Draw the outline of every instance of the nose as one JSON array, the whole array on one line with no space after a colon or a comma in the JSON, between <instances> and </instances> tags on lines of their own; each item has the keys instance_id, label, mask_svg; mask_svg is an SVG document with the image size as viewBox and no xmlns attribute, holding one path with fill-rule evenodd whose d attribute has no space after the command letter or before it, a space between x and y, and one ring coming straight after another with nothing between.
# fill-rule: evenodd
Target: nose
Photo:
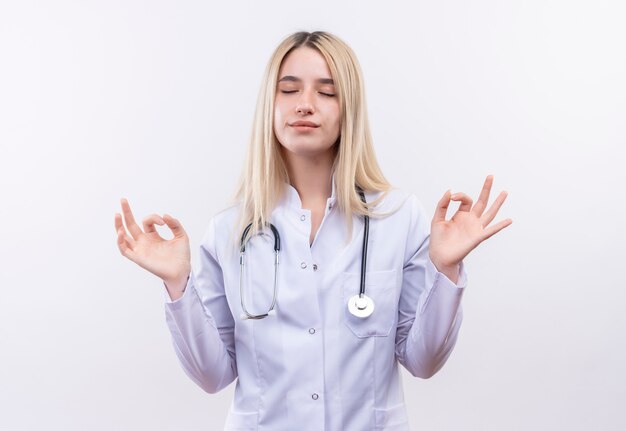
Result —
<instances>
[{"instance_id":1,"label":"nose","mask_svg":"<svg viewBox=\"0 0 626 431\"><path fill-rule=\"evenodd\" d=\"M309 105L301 104L300 103L296 109L296 112L301 115L308 114L312 114L313 112L313 110L311 106Z\"/></svg>"},{"instance_id":2,"label":"nose","mask_svg":"<svg viewBox=\"0 0 626 431\"><path fill-rule=\"evenodd\" d=\"M301 96L298 100L296 107L296 111L298 115L310 114L314 113L314 108L311 99L310 91L303 91Z\"/></svg>"}]
</instances>

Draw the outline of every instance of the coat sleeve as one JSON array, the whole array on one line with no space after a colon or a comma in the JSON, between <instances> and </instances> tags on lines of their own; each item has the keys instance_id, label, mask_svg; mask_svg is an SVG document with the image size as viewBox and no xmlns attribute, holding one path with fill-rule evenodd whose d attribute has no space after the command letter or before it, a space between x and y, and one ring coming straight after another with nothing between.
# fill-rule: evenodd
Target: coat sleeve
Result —
<instances>
[{"instance_id":1,"label":"coat sleeve","mask_svg":"<svg viewBox=\"0 0 626 431\"><path fill-rule=\"evenodd\" d=\"M464 261L460 263L459 284L455 284L436 268L429 257L430 224L423 206L415 196L411 194L409 201L411 208L411 217L404 259L402 283L398 312L398 325L396 335L396 355L400 363L415 377L430 378L445 364L455 345L462 319L461 299L467 283Z\"/></svg>"},{"instance_id":2,"label":"coat sleeve","mask_svg":"<svg viewBox=\"0 0 626 431\"><path fill-rule=\"evenodd\" d=\"M208 393L216 393L232 382L237 376L234 336L234 320L226 300L223 275L216 253L215 238L215 218L213 218L206 231L200 247L200 266L198 271L191 271L183 296L175 301L171 301L166 291L165 307L166 321L170 331L175 352L184 371L195 383Z\"/></svg>"}]
</instances>

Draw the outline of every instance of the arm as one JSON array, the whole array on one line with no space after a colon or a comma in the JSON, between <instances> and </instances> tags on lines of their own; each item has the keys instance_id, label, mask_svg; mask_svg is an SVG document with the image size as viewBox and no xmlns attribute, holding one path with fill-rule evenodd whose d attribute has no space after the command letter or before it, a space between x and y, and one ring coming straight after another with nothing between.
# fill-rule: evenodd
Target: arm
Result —
<instances>
[{"instance_id":1,"label":"arm","mask_svg":"<svg viewBox=\"0 0 626 431\"><path fill-rule=\"evenodd\" d=\"M423 206L412 195L411 206L412 214L405 256L403 284L399 306L398 330L396 341L396 353L400 361L414 376L430 377L442 367L454 347L462 319L461 298L467 279L462 260L481 243L512 223L510 218L490 225L507 196L507 192L501 192L488 210L486 210L493 181L493 175L488 175L476 203L466 194L462 192L451 194L449 189L439 201L429 230ZM449 221L445 219L450 200L460 201L460 206ZM456 282L457 272L459 279L458 285L449 280L450 275ZM438 272L437 267L446 274Z\"/></svg>"},{"instance_id":2,"label":"arm","mask_svg":"<svg viewBox=\"0 0 626 431\"><path fill-rule=\"evenodd\" d=\"M458 284L453 283L444 273L438 271L429 256L429 224L423 207L414 195L410 197L411 220L405 252L403 271L403 282L398 311L398 326L396 336L396 355L399 361L412 375L423 378L428 378L435 374L446 362L454 347L462 320L461 300L467 280L463 261L459 266Z\"/></svg>"},{"instance_id":3,"label":"arm","mask_svg":"<svg viewBox=\"0 0 626 431\"><path fill-rule=\"evenodd\" d=\"M174 301L170 301L169 294L165 292L166 297L165 310L167 324L171 334L175 352L186 374L207 393L216 393L232 382L237 376L234 340L234 321L226 300L222 270L217 258L215 243L215 222L212 218L200 247L200 267L197 273L192 270L182 296Z\"/></svg>"}]
</instances>

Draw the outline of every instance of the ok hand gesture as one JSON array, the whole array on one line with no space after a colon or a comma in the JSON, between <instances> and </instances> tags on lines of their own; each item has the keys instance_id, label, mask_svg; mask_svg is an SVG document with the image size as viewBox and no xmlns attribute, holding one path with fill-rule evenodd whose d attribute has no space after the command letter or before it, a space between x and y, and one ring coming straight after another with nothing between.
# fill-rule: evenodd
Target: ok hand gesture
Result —
<instances>
[{"instance_id":1,"label":"ok hand gesture","mask_svg":"<svg viewBox=\"0 0 626 431\"><path fill-rule=\"evenodd\" d=\"M448 190L439 202L431 224L431 229L429 253L430 259L440 272L448 272L454 274L454 270L467 255L482 242L512 223L511 219L502 220L492 226L488 226L497 214L507 195L505 191L500 193L490 208L485 212L494 176L489 175L486 179L477 203L472 207L473 200L466 194L461 192L450 195ZM461 205L450 221L445 219L450 200L461 201Z\"/></svg>"},{"instance_id":2,"label":"ok hand gesture","mask_svg":"<svg viewBox=\"0 0 626 431\"><path fill-rule=\"evenodd\" d=\"M119 213L115 213L115 226L117 233L117 243L121 254L145 269L159 277L165 282L168 289L173 285L184 287L186 279L191 270L189 239L180 222L167 214L162 217L154 213L143 220L143 231L136 223L127 200L121 199L122 210L127 228L131 236L128 235L122 223L122 217ZM159 235L155 228L155 224L162 225L167 224L174 236L171 240L166 240Z\"/></svg>"}]
</instances>

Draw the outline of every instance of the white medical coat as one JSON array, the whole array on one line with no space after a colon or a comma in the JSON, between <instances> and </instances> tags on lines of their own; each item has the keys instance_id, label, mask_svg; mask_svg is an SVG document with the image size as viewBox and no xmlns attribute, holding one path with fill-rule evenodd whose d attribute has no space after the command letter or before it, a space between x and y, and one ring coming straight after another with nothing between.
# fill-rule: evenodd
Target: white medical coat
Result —
<instances>
[{"instance_id":1,"label":"white medical coat","mask_svg":"<svg viewBox=\"0 0 626 431\"><path fill-rule=\"evenodd\" d=\"M442 367L454 347L462 320L461 298L468 279L462 262L457 286L436 269L429 257L430 222L421 203L415 196L396 190L391 191L380 206L382 212L401 206L397 213L382 219L371 218L367 261L366 292L375 302L374 314L364 319L354 317L348 312L347 300L359 292L364 221L355 215L351 242L345 247L347 226L336 206L334 178L332 196L328 199L323 220L310 246L311 210L303 209L297 190L287 183L284 196L271 215L271 221L279 231L281 242L276 315L259 320L241 320L239 238L232 242L239 205L228 208L211 218L200 247L200 265L197 271L192 270L183 296L172 303L166 293L165 313L176 354L187 375L206 392L215 393L237 379L234 398L228 413L225 430L292 431L402 431L409 430L398 362L414 376L429 378ZM272 301L274 278L273 237L270 230L250 240L246 248L244 296L248 310L255 315L267 312ZM371 202L379 194L365 192L367 201Z\"/></svg>"}]
</instances>

